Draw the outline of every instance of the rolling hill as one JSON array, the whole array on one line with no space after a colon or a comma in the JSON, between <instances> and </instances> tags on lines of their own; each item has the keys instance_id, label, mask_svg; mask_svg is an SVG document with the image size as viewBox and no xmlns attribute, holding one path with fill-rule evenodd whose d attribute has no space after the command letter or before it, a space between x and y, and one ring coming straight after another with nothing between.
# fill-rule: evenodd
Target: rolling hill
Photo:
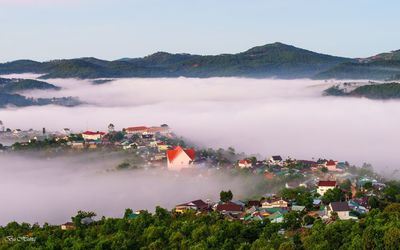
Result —
<instances>
[{"instance_id":1,"label":"rolling hill","mask_svg":"<svg viewBox=\"0 0 400 250\"><path fill-rule=\"evenodd\" d=\"M354 62L348 62L337 65L331 68L316 75L314 78L319 79L360 79L383 80L396 80L400 79L400 50L392 51L393 52L379 54L372 57L367 58L363 59L359 59Z\"/></svg>"},{"instance_id":2,"label":"rolling hill","mask_svg":"<svg viewBox=\"0 0 400 250\"><path fill-rule=\"evenodd\" d=\"M262 78L266 77L287 78L308 78L341 64L356 62L353 59L338 57L317 53L281 43L274 43L252 48L244 52L233 54L210 55L206 56L186 54L172 54L165 52L160 52L141 58L126 58L113 61L109 61L92 58L81 58L65 60L55 60L44 62L36 62L28 60L22 60L0 64L0 74L21 73L27 72L43 74L42 78L81 78L85 79L131 77L207 77L230 76Z\"/></svg>"},{"instance_id":3,"label":"rolling hill","mask_svg":"<svg viewBox=\"0 0 400 250\"><path fill-rule=\"evenodd\" d=\"M76 98L72 97L50 98L32 98L24 96L19 93L20 92L28 90L59 90L60 88L54 85L50 84L46 82L29 79L16 79L0 78L0 108L3 108L7 106L15 106L19 107L34 106L39 106L52 104L54 105L69 106L67 107L76 106L82 103Z\"/></svg>"}]
</instances>

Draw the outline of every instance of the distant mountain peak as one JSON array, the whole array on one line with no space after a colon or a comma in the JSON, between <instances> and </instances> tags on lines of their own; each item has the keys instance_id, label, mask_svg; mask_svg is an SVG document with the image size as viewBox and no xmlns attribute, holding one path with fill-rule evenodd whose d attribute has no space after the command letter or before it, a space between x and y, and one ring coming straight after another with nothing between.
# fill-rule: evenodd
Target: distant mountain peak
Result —
<instances>
[{"instance_id":1,"label":"distant mountain peak","mask_svg":"<svg viewBox=\"0 0 400 250\"><path fill-rule=\"evenodd\" d=\"M285 43L276 42L275 43L267 44L259 46L254 47L249 49L243 53L258 53L267 51L273 49L300 49L291 45L283 44Z\"/></svg>"}]
</instances>

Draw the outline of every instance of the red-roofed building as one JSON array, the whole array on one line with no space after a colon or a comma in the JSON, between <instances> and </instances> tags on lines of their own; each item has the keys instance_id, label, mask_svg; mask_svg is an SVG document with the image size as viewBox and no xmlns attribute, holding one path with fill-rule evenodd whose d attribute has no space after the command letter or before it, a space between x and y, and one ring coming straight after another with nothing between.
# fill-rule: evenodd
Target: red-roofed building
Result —
<instances>
[{"instance_id":1,"label":"red-roofed building","mask_svg":"<svg viewBox=\"0 0 400 250\"><path fill-rule=\"evenodd\" d=\"M322 197L325 193L325 192L331 189L334 189L337 185L336 181L332 181L326 180L328 181L320 181L318 182L318 186L317 193L319 193Z\"/></svg>"},{"instance_id":2,"label":"red-roofed building","mask_svg":"<svg viewBox=\"0 0 400 250\"><path fill-rule=\"evenodd\" d=\"M219 212L223 214L239 214L243 211L243 207L241 205L231 202L225 202L227 203L219 204L217 205L215 209Z\"/></svg>"},{"instance_id":3,"label":"red-roofed building","mask_svg":"<svg viewBox=\"0 0 400 250\"><path fill-rule=\"evenodd\" d=\"M247 159L242 159L244 160L239 160L238 162L238 166L241 168L248 168L252 167L252 163L251 161Z\"/></svg>"},{"instance_id":4,"label":"red-roofed building","mask_svg":"<svg viewBox=\"0 0 400 250\"><path fill-rule=\"evenodd\" d=\"M128 134L142 134L146 132L147 132L148 128L149 127L143 126L138 126L136 127L129 127L125 129L125 132Z\"/></svg>"},{"instance_id":5,"label":"red-roofed building","mask_svg":"<svg viewBox=\"0 0 400 250\"><path fill-rule=\"evenodd\" d=\"M152 127L148 128L146 132L150 134L155 134L168 135L170 132L170 130L168 126L162 126L164 127L159 126L161 127Z\"/></svg>"},{"instance_id":6,"label":"red-roofed building","mask_svg":"<svg viewBox=\"0 0 400 250\"><path fill-rule=\"evenodd\" d=\"M82 133L82 136L85 141L89 141L93 140L94 141L101 140L102 138L105 134L104 132L98 132L86 131Z\"/></svg>"},{"instance_id":7,"label":"red-roofed building","mask_svg":"<svg viewBox=\"0 0 400 250\"><path fill-rule=\"evenodd\" d=\"M193 167L193 163L195 159L195 151L192 149L183 149L183 148L179 146L172 150L167 150L167 159L168 169L173 170L181 170L185 168L191 168Z\"/></svg>"},{"instance_id":8,"label":"red-roofed building","mask_svg":"<svg viewBox=\"0 0 400 250\"><path fill-rule=\"evenodd\" d=\"M337 167L337 161L331 160L330 160L325 163L325 167L330 171L343 171L342 169L338 168Z\"/></svg>"}]
</instances>

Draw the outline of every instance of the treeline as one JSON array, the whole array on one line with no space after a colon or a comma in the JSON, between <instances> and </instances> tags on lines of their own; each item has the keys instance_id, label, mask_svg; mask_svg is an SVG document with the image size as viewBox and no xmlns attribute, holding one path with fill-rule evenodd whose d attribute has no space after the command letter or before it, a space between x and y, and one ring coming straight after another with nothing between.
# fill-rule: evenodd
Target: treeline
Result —
<instances>
[{"instance_id":1,"label":"treeline","mask_svg":"<svg viewBox=\"0 0 400 250\"><path fill-rule=\"evenodd\" d=\"M349 92L346 92L342 89L337 86L333 86L325 90L323 94L330 96L344 96L363 97L371 99L383 99L381 100L390 99L396 99L400 98L400 84L395 82L391 82L393 83L375 84L360 86Z\"/></svg>"},{"instance_id":2,"label":"treeline","mask_svg":"<svg viewBox=\"0 0 400 250\"><path fill-rule=\"evenodd\" d=\"M63 230L58 226L53 226L46 224L42 227L37 225L21 224L14 222L0 228L0 249L142 249L262 249L324 249L328 250L347 249L399 249L400 243L400 203L392 203L382 210L374 209L365 217L358 221L337 221L327 225L319 219L315 220L312 228L302 226L308 223L301 219L301 212L291 212L286 215L282 223L271 223L267 219L261 222L242 223L241 221L230 221L217 213L203 214L199 215L191 212L179 214L157 207L154 215L144 211L133 218L129 217L132 212L128 209L123 218L105 218L87 225L82 223L78 215L72 218L75 228L70 230ZM8 240L22 236L26 236L25 241L12 241Z\"/></svg>"}]
</instances>

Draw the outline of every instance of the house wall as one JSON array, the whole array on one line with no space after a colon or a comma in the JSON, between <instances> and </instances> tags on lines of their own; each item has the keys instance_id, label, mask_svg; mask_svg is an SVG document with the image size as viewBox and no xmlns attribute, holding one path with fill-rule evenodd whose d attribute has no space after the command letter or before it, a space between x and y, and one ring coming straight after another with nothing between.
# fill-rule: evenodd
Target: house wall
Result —
<instances>
[{"instance_id":1,"label":"house wall","mask_svg":"<svg viewBox=\"0 0 400 250\"><path fill-rule=\"evenodd\" d=\"M94 135L90 135L82 134L83 139L86 140L97 140L101 139L101 135L99 134Z\"/></svg>"},{"instance_id":2,"label":"house wall","mask_svg":"<svg viewBox=\"0 0 400 250\"><path fill-rule=\"evenodd\" d=\"M339 211L341 212L337 212L338 216L341 220L345 220L350 218L349 211Z\"/></svg>"},{"instance_id":3,"label":"house wall","mask_svg":"<svg viewBox=\"0 0 400 250\"><path fill-rule=\"evenodd\" d=\"M337 170L336 165L328 165L326 166L329 171L336 171Z\"/></svg>"},{"instance_id":4,"label":"house wall","mask_svg":"<svg viewBox=\"0 0 400 250\"><path fill-rule=\"evenodd\" d=\"M317 190L318 194L320 194L322 197L326 192L327 191L331 189L334 189L334 187L324 186L320 186L320 188L319 186Z\"/></svg>"},{"instance_id":5,"label":"house wall","mask_svg":"<svg viewBox=\"0 0 400 250\"><path fill-rule=\"evenodd\" d=\"M193 166L191 158L185 153L184 152L180 152L178 156L171 162L168 159L168 169L171 170L178 171L184 168L192 168Z\"/></svg>"},{"instance_id":6,"label":"house wall","mask_svg":"<svg viewBox=\"0 0 400 250\"><path fill-rule=\"evenodd\" d=\"M250 168L252 166L251 163L243 164L244 163L240 163L237 165L241 168Z\"/></svg>"},{"instance_id":7,"label":"house wall","mask_svg":"<svg viewBox=\"0 0 400 250\"><path fill-rule=\"evenodd\" d=\"M266 202L262 203L262 207L265 208L286 208L288 206L287 202L282 200L283 201L279 201L273 202L272 203Z\"/></svg>"},{"instance_id":8,"label":"house wall","mask_svg":"<svg viewBox=\"0 0 400 250\"><path fill-rule=\"evenodd\" d=\"M158 145L158 150L160 151L164 151L168 150L168 147L170 146L166 145Z\"/></svg>"}]
</instances>

